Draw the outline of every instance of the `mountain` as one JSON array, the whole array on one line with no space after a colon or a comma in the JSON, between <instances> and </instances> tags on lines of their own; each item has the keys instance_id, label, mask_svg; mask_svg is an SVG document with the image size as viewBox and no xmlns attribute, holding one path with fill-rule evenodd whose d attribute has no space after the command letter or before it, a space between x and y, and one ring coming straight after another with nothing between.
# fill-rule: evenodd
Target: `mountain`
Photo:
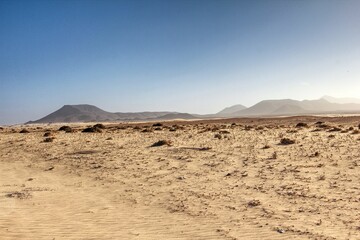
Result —
<instances>
[{"instance_id":1,"label":"mountain","mask_svg":"<svg viewBox=\"0 0 360 240\"><path fill-rule=\"evenodd\" d=\"M353 103L360 104L360 99L356 98L337 98L330 96L329 96L326 95L321 98L324 99L332 103L337 103L341 104L348 103Z\"/></svg>"},{"instance_id":2,"label":"mountain","mask_svg":"<svg viewBox=\"0 0 360 240\"><path fill-rule=\"evenodd\" d=\"M235 112L233 116L259 116L282 115L289 115L312 114L319 114L342 113L360 113L360 104L348 103L345 104L333 103L322 98L317 100L307 100L299 101L290 99L272 100L265 100L258 103L246 109Z\"/></svg>"},{"instance_id":3,"label":"mountain","mask_svg":"<svg viewBox=\"0 0 360 240\"><path fill-rule=\"evenodd\" d=\"M155 118L158 120L165 120L182 119L197 119L199 118L195 116L187 113L171 113Z\"/></svg>"},{"instance_id":4,"label":"mountain","mask_svg":"<svg viewBox=\"0 0 360 240\"><path fill-rule=\"evenodd\" d=\"M248 116L257 115L270 115L272 114L281 107L285 105L293 106L297 106L298 102L295 100L288 99L285 99L281 100L264 100L246 109L238 111L233 114L234 115L238 116L239 115L250 115Z\"/></svg>"},{"instance_id":5,"label":"mountain","mask_svg":"<svg viewBox=\"0 0 360 240\"><path fill-rule=\"evenodd\" d=\"M182 118L189 119L193 116L189 114L184 115L180 113L172 112L147 112L125 113L113 113L105 111L93 105L82 104L80 105L65 105L58 110L38 120L27 122L30 123L45 123L68 122L92 122L115 121L121 121L144 120L169 119L178 118Z\"/></svg>"},{"instance_id":6,"label":"mountain","mask_svg":"<svg viewBox=\"0 0 360 240\"><path fill-rule=\"evenodd\" d=\"M64 105L63 107L56 111L38 120L29 123L41 123L64 122L84 122L88 121L95 120L99 121L107 119L113 119L117 117L112 113L107 112L101 109L91 105L87 105L83 104L84 105Z\"/></svg>"},{"instance_id":7,"label":"mountain","mask_svg":"<svg viewBox=\"0 0 360 240\"><path fill-rule=\"evenodd\" d=\"M305 113L306 111L301 107L296 105L286 104L273 111L272 114L279 115L291 115L301 113Z\"/></svg>"},{"instance_id":8,"label":"mountain","mask_svg":"<svg viewBox=\"0 0 360 240\"><path fill-rule=\"evenodd\" d=\"M129 113L117 112L114 113L105 111L95 106L85 104L77 105L65 105L58 110L38 120L27 122L30 123L49 123L72 122L97 122L128 121L166 120L181 119L199 119L222 118L230 117L275 116L300 115L319 114L335 114L356 113L360 113L360 104L356 103L337 103L329 101L330 100L334 101L337 99L327 96L316 100L305 100L301 101L289 99L271 100L264 100L248 108L245 107L239 104L226 108L215 114L209 114L205 115L174 112L127 112ZM343 98L341 101L345 101Z\"/></svg>"},{"instance_id":9,"label":"mountain","mask_svg":"<svg viewBox=\"0 0 360 240\"><path fill-rule=\"evenodd\" d=\"M228 107L215 114L216 115L219 117L224 117L231 116L232 114L242 110L246 109L246 107L240 104L236 104L238 105L234 105L230 107Z\"/></svg>"}]
</instances>

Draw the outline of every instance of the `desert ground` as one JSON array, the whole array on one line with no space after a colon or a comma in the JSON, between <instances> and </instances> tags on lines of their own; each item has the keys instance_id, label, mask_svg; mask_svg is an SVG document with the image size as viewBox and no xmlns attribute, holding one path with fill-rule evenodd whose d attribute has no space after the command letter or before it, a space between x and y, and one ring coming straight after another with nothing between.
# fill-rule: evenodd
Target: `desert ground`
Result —
<instances>
[{"instance_id":1,"label":"desert ground","mask_svg":"<svg viewBox=\"0 0 360 240\"><path fill-rule=\"evenodd\" d=\"M106 123L91 127L96 123L70 124L59 130L64 124L9 126L0 128L0 238L5 240L18 239L221 239L360 239L360 151L359 116L347 117L330 117L308 116L304 117L221 119L217 120L128 123Z\"/></svg>"}]
</instances>

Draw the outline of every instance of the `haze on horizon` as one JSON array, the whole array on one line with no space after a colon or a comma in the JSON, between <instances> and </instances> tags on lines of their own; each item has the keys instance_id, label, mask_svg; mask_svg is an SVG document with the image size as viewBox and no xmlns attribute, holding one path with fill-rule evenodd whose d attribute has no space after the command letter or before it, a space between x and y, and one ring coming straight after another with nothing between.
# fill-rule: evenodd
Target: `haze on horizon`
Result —
<instances>
[{"instance_id":1,"label":"haze on horizon","mask_svg":"<svg viewBox=\"0 0 360 240\"><path fill-rule=\"evenodd\" d=\"M91 104L112 112L161 111L173 111L195 113L215 113L226 107L236 104L250 106L263 99L317 99L324 95L339 97L360 97L360 14L360 1L322 1L318 0L292 1L279 0L269 1L191 1L187 0L177 1L89 1L82 0L76 1L12 1L0 0L0 124L20 123L40 118L66 104Z\"/></svg>"}]
</instances>

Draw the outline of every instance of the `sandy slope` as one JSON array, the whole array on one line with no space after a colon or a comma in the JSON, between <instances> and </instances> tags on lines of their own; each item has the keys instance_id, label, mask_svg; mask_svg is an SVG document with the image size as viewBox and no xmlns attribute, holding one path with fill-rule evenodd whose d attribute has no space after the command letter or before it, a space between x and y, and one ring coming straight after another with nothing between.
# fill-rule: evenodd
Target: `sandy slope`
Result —
<instances>
[{"instance_id":1,"label":"sandy slope","mask_svg":"<svg viewBox=\"0 0 360 240\"><path fill-rule=\"evenodd\" d=\"M58 172L42 171L14 162L16 163L0 163L0 191L2 195L0 199L0 233L1 239L136 239L217 239L219 235L211 229L212 224L200 220L195 222L186 215L176 214L171 214L158 208L131 204L116 198L117 189L102 188L95 183L84 178L60 174ZM22 197L4 197L4 195L17 192L26 194Z\"/></svg>"},{"instance_id":2,"label":"sandy slope","mask_svg":"<svg viewBox=\"0 0 360 240\"><path fill-rule=\"evenodd\" d=\"M173 122L161 127L148 127L149 132L142 132L144 124L139 127L110 125L101 133L66 133L56 131L57 126L27 127L32 132L25 134L17 133L21 128L1 130L0 136L0 235L7 239L232 239L360 239L360 179L359 170L360 162L359 135L354 130L359 123L359 118L327 118L327 127L319 127L313 123L320 118L299 118L238 121L236 125L219 121L187 123L175 127L176 131L169 131ZM44 143L43 135L46 128L53 129L54 142ZM148 147L160 139L172 140L172 146ZM285 137L295 140L295 145L279 145L280 139ZM297 121L309 121L309 127L301 128L293 127ZM340 125L341 131L328 132L332 127ZM17 195L7 196L16 191L23 193L18 200Z\"/></svg>"}]
</instances>

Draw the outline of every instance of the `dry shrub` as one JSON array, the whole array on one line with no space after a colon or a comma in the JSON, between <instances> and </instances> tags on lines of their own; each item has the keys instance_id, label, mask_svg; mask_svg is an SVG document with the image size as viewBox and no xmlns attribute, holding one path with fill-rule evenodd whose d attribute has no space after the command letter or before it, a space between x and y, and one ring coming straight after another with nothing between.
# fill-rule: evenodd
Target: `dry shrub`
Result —
<instances>
[{"instance_id":1,"label":"dry shrub","mask_svg":"<svg viewBox=\"0 0 360 240\"><path fill-rule=\"evenodd\" d=\"M246 125L244 129L244 130L249 131L254 128L251 126Z\"/></svg>"},{"instance_id":2,"label":"dry shrub","mask_svg":"<svg viewBox=\"0 0 360 240\"><path fill-rule=\"evenodd\" d=\"M318 179L319 180L325 180L326 178L324 174L323 174L319 176Z\"/></svg>"},{"instance_id":3,"label":"dry shrub","mask_svg":"<svg viewBox=\"0 0 360 240\"><path fill-rule=\"evenodd\" d=\"M154 132L150 129L146 128L141 131L141 132L145 133Z\"/></svg>"},{"instance_id":4,"label":"dry shrub","mask_svg":"<svg viewBox=\"0 0 360 240\"><path fill-rule=\"evenodd\" d=\"M156 127L160 127L164 125L161 123L155 123L151 126Z\"/></svg>"},{"instance_id":5,"label":"dry shrub","mask_svg":"<svg viewBox=\"0 0 360 240\"><path fill-rule=\"evenodd\" d=\"M45 132L43 136L46 137L48 137L52 135L52 133L50 132Z\"/></svg>"},{"instance_id":6,"label":"dry shrub","mask_svg":"<svg viewBox=\"0 0 360 240\"><path fill-rule=\"evenodd\" d=\"M271 147L267 144L263 146L262 149L269 149Z\"/></svg>"},{"instance_id":7,"label":"dry shrub","mask_svg":"<svg viewBox=\"0 0 360 240\"><path fill-rule=\"evenodd\" d=\"M321 129L317 128L311 131L312 132L316 132L323 131Z\"/></svg>"},{"instance_id":8,"label":"dry shrub","mask_svg":"<svg viewBox=\"0 0 360 240\"><path fill-rule=\"evenodd\" d=\"M222 135L218 133L214 135L214 138L221 139L222 137Z\"/></svg>"},{"instance_id":9,"label":"dry shrub","mask_svg":"<svg viewBox=\"0 0 360 240\"><path fill-rule=\"evenodd\" d=\"M154 147L165 146L171 146L172 144L172 142L168 140L160 140L156 142L151 145L150 147Z\"/></svg>"},{"instance_id":10,"label":"dry shrub","mask_svg":"<svg viewBox=\"0 0 360 240\"><path fill-rule=\"evenodd\" d=\"M177 129L178 130L183 130L186 128L182 125L179 125L175 124L173 125L172 126L172 127Z\"/></svg>"},{"instance_id":11,"label":"dry shrub","mask_svg":"<svg viewBox=\"0 0 360 240\"><path fill-rule=\"evenodd\" d=\"M308 124L301 122L297 123L296 126L297 128L308 127Z\"/></svg>"},{"instance_id":12,"label":"dry shrub","mask_svg":"<svg viewBox=\"0 0 360 240\"><path fill-rule=\"evenodd\" d=\"M105 125L98 123L100 124L95 124L93 127L93 128L106 129Z\"/></svg>"},{"instance_id":13,"label":"dry shrub","mask_svg":"<svg viewBox=\"0 0 360 240\"><path fill-rule=\"evenodd\" d=\"M342 129L338 127L334 127L329 130L327 131L330 132L335 132L342 131Z\"/></svg>"},{"instance_id":14,"label":"dry shrub","mask_svg":"<svg viewBox=\"0 0 360 240\"><path fill-rule=\"evenodd\" d=\"M295 140L292 140L288 138L282 138L280 141L280 145L288 145L296 143L295 142Z\"/></svg>"},{"instance_id":15,"label":"dry shrub","mask_svg":"<svg viewBox=\"0 0 360 240\"><path fill-rule=\"evenodd\" d=\"M202 148L198 148L197 150L202 151L207 151L213 149L210 147L200 147Z\"/></svg>"},{"instance_id":16,"label":"dry shrub","mask_svg":"<svg viewBox=\"0 0 360 240\"><path fill-rule=\"evenodd\" d=\"M222 130L218 132L221 134L230 134L230 132L226 130Z\"/></svg>"},{"instance_id":17,"label":"dry shrub","mask_svg":"<svg viewBox=\"0 0 360 240\"><path fill-rule=\"evenodd\" d=\"M18 133L29 133L31 132L26 129L23 129Z\"/></svg>"},{"instance_id":18,"label":"dry shrub","mask_svg":"<svg viewBox=\"0 0 360 240\"><path fill-rule=\"evenodd\" d=\"M56 138L52 137L47 137L49 138L45 138L44 141L45 142L54 142L52 141Z\"/></svg>"},{"instance_id":19,"label":"dry shrub","mask_svg":"<svg viewBox=\"0 0 360 240\"><path fill-rule=\"evenodd\" d=\"M249 201L247 205L250 207L255 207L261 205L261 202L258 200L254 199L254 200Z\"/></svg>"},{"instance_id":20,"label":"dry shrub","mask_svg":"<svg viewBox=\"0 0 360 240\"><path fill-rule=\"evenodd\" d=\"M320 124L316 126L319 128L321 128L325 129L330 128L330 126L326 124L322 123L324 124Z\"/></svg>"},{"instance_id":21,"label":"dry shrub","mask_svg":"<svg viewBox=\"0 0 360 240\"><path fill-rule=\"evenodd\" d=\"M264 130L264 127L263 126L259 126L254 129L256 130Z\"/></svg>"},{"instance_id":22,"label":"dry shrub","mask_svg":"<svg viewBox=\"0 0 360 240\"><path fill-rule=\"evenodd\" d=\"M217 132L216 131L220 130L219 127L214 126L214 127L211 128L212 133L213 132Z\"/></svg>"},{"instance_id":23,"label":"dry shrub","mask_svg":"<svg viewBox=\"0 0 360 240\"><path fill-rule=\"evenodd\" d=\"M77 154L85 154L83 155L88 154L93 154L100 153L100 151L96 150L81 150L73 153L71 153L76 155Z\"/></svg>"},{"instance_id":24,"label":"dry shrub","mask_svg":"<svg viewBox=\"0 0 360 240\"><path fill-rule=\"evenodd\" d=\"M71 127L67 126L64 126L60 127L58 131L63 131L67 133L69 133L73 132L73 129Z\"/></svg>"},{"instance_id":25,"label":"dry shrub","mask_svg":"<svg viewBox=\"0 0 360 240\"><path fill-rule=\"evenodd\" d=\"M90 127L86 128L81 132L86 133L100 133L103 131L99 128L95 127Z\"/></svg>"},{"instance_id":26,"label":"dry shrub","mask_svg":"<svg viewBox=\"0 0 360 240\"><path fill-rule=\"evenodd\" d=\"M317 150L315 153L310 155L310 157L316 157L320 156L320 154Z\"/></svg>"}]
</instances>

